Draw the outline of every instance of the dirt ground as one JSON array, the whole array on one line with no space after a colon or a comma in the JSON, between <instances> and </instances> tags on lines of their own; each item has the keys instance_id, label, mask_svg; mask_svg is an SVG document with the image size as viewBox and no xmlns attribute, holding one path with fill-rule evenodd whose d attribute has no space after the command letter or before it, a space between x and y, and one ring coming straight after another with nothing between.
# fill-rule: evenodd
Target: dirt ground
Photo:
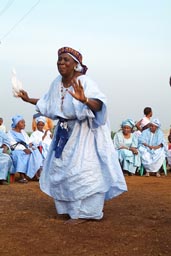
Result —
<instances>
[{"instance_id":1,"label":"dirt ground","mask_svg":"<svg viewBox=\"0 0 171 256\"><path fill-rule=\"evenodd\" d=\"M126 179L129 191L116 198L105 203L103 220L99 221L90 221L77 225L64 224L66 217L57 215L54 205L53 199L41 192L39 188L39 183L35 181L31 181L27 184L20 184L16 182L9 185L0 186L0 256L44 256L48 255L61 256L104 256L108 255L113 256L156 256L171 255L171 172L166 178L163 174L161 178L153 177L142 177L138 176L126 177Z\"/></svg>"}]
</instances>

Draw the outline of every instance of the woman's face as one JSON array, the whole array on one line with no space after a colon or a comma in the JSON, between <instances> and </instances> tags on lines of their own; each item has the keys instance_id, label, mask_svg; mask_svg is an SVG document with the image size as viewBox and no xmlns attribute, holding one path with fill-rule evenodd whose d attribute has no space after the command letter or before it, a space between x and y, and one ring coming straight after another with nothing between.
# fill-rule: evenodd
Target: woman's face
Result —
<instances>
[{"instance_id":1,"label":"woman's face","mask_svg":"<svg viewBox=\"0 0 171 256\"><path fill-rule=\"evenodd\" d=\"M37 124L37 128L39 131L43 131L43 129L45 125L42 121L39 121Z\"/></svg>"},{"instance_id":2,"label":"woman's face","mask_svg":"<svg viewBox=\"0 0 171 256\"><path fill-rule=\"evenodd\" d=\"M154 132L156 131L158 127L156 125L152 124L150 124L150 130L152 133L156 133Z\"/></svg>"},{"instance_id":3,"label":"woman's face","mask_svg":"<svg viewBox=\"0 0 171 256\"><path fill-rule=\"evenodd\" d=\"M19 130L25 129L25 120L22 120L18 122L16 126Z\"/></svg>"},{"instance_id":4,"label":"woman's face","mask_svg":"<svg viewBox=\"0 0 171 256\"><path fill-rule=\"evenodd\" d=\"M65 77L72 76L74 72L74 68L76 65L77 64L75 60L70 56L66 53L62 53L64 54L61 54L58 58L57 64L58 70L61 75Z\"/></svg>"},{"instance_id":5,"label":"woman's face","mask_svg":"<svg viewBox=\"0 0 171 256\"><path fill-rule=\"evenodd\" d=\"M131 133L132 132L132 128L130 126L124 125L122 128L123 134L126 135Z\"/></svg>"}]
</instances>

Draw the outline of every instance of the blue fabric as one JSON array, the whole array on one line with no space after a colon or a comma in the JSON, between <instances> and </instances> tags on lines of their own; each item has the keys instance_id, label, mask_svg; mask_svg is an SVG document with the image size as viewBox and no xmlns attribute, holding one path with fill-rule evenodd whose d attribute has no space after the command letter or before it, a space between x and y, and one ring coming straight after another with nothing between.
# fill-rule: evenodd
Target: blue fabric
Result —
<instances>
[{"instance_id":1,"label":"blue fabric","mask_svg":"<svg viewBox=\"0 0 171 256\"><path fill-rule=\"evenodd\" d=\"M43 162L42 156L37 148L35 147L30 148L29 145L29 136L25 133L27 132L23 131L20 133L13 130L12 130L8 132L8 138L9 136L11 146L18 142L22 141L26 143L27 147L31 150L31 154L27 154L23 151L26 147L19 143L11 153L12 158L14 167L13 172L14 173L18 172L23 173L25 173L28 177L33 178L38 170L42 165L42 160Z\"/></svg>"},{"instance_id":2,"label":"blue fabric","mask_svg":"<svg viewBox=\"0 0 171 256\"><path fill-rule=\"evenodd\" d=\"M68 140L69 136L68 129L64 127L63 126L63 122L60 121L58 125L57 131L56 133L55 146L54 151L55 149L55 157L57 158L61 157L62 152ZM67 122L66 123L67 125Z\"/></svg>"},{"instance_id":3,"label":"blue fabric","mask_svg":"<svg viewBox=\"0 0 171 256\"><path fill-rule=\"evenodd\" d=\"M120 148L123 146L130 148L128 147L133 147L138 148L138 140L137 136L133 133L131 133L131 135L130 139L125 139L122 131L120 131L116 133L114 137L114 145L118 153L118 157L120 162L123 169L131 173L135 174L137 167L139 167L141 164L140 158L140 154L133 154L133 152L127 149Z\"/></svg>"},{"instance_id":4,"label":"blue fabric","mask_svg":"<svg viewBox=\"0 0 171 256\"><path fill-rule=\"evenodd\" d=\"M24 119L21 115L17 115L13 117L12 118L12 122L11 127L14 128L15 128L19 121L24 120Z\"/></svg>"},{"instance_id":5,"label":"blue fabric","mask_svg":"<svg viewBox=\"0 0 171 256\"><path fill-rule=\"evenodd\" d=\"M6 180L8 173L9 172L11 172L12 174L13 169L13 165L11 157L7 154L2 152L4 151L3 150L1 147L0 152L0 180ZM10 148L10 142L7 135L4 132L0 131L0 148L3 144Z\"/></svg>"},{"instance_id":6,"label":"blue fabric","mask_svg":"<svg viewBox=\"0 0 171 256\"><path fill-rule=\"evenodd\" d=\"M138 139L139 149L139 150L141 157L141 161L147 172L157 172L160 168L162 165L167 153L167 148L165 140L164 135L160 128L156 128L158 129L153 134L150 130L150 127L142 132ZM161 144L163 144L163 147L160 148L155 150L143 145L145 143L151 146L157 146Z\"/></svg>"}]
</instances>

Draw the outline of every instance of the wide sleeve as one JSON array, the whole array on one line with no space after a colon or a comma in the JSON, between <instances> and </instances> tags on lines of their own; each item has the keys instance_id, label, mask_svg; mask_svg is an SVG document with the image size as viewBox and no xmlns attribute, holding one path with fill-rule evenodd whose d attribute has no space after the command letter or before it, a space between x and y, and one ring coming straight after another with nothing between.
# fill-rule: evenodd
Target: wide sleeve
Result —
<instances>
[{"instance_id":1,"label":"wide sleeve","mask_svg":"<svg viewBox=\"0 0 171 256\"><path fill-rule=\"evenodd\" d=\"M91 128L96 128L102 125L106 124L107 120L107 115L106 98L104 94L100 91L96 83L87 76L83 75L85 76L80 76L79 79L84 89L85 96L88 98L93 99L97 99L101 101L102 103L102 108L101 110L97 112L93 112L88 106L82 103L77 100L73 99L73 103L75 108L76 115L78 120L82 120L86 118L90 119L89 120L89 123Z\"/></svg>"}]
</instances>

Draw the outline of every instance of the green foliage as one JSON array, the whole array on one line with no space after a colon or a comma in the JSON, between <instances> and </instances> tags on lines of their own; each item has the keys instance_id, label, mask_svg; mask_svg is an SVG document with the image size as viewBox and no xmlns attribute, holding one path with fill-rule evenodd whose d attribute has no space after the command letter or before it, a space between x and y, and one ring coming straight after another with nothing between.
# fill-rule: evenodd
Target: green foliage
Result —
<instances>
[{"instance_id":1,"label":"green foliage","mask_svg":"<svg viewBox=\"0 0 171 256\"><path fill-rule=\"evenodd\" d=\"M112 141L116 132L112 131L111 130L111 135Z\"/></svg>"},{"instance_id":2,"label":"green foliage","mask_svg":"<svg viewBox=\"0 0 171 256\"><path fill-rule=\"evenodd\" d=\"M27 132L28 136L31 137L29 136L33 133L31 132Z\"/></svg>"}]
</instances>

